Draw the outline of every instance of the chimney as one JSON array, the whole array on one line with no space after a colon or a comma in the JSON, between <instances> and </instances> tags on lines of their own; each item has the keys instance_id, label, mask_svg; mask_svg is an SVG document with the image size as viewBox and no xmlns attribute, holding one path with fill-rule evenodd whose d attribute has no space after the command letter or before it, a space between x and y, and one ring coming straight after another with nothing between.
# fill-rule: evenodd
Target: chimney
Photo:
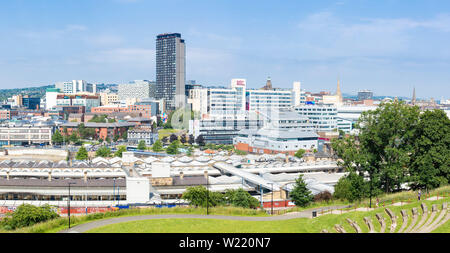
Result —
<instances>
[{"instance_id":1,"label":"chimney","mask_svg":"<svg viewBox=\"0 0 450 253\"><path fill-rule=\"evenodd\" d=\"M179 175L181 180L185 179L184 178L184 173L182 172L181 171Z\"/></svg>"},{"instance_id":2,"label":"chimney","mask_svg":"<svg viewBox=\"0 0 450 253\"><path fill-rule=\"evenodd\" d=\"M10 175L9 171L6 172L7 176L7 180L9 180L9 173Z\"/></svg>"},{"instance_id":3,"label":"chimney","mask_svg":"<svg viewBox=\"0 0 450 253\"><path fill-rule=\"evenodd\" d=\"M131 169L129 169L129 173L130 177L133 177L133 170Z\"/></svg>"},{"instance_id":4,"label":"chimney","mask_svg":"<svg viewBox=\"0 0 450 253\"><path fill-rule=\"evenodd\" d=\"M51 170L50 172L49 170L48 175L48 181L50 181L51 183L52 179Z\"/></svg>"},{"instance_id":5,"label":"chimney","mask_svg":"<svg viewBox=\"0 0 450 253\"><path fill-rule=\"evenodd\" d=\"M286 155L285 162L288 163L289 161L289 157L288 152Z\"/></svg>"},{"instance_id":6,"label":"chimney","mask_svg":"<svg viewBox=\"0 0 450 253\"><path fill-rule=\"evenodd\" d=\"M84 174L84 182L87 182L87 171L85 171Z\"/></svg>"},{"instance_id":7,"label":"chimney","mask_svg":"<svg viewBox=\"0 0 450 253\"><path fill-rule=\"evenodd\" d=\"M208 176L208 171L205 170L204 172L204 176L207 180Z\"/></svg>"}]
</instances>

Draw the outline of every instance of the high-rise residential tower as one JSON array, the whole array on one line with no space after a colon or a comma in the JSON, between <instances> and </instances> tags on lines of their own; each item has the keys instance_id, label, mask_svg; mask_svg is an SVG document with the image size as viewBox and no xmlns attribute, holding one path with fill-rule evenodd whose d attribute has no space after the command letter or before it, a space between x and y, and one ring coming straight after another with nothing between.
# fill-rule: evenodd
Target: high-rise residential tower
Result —
<instances>
[{"instance_id":1,"label":"high-rise residential tower","mask_svg":"<svg viewBox=\"0 0 450 253\"><path fill-rule=\"evenodd\" d=\"M155 95L157 99L164 99L166 102L166 110L174 110L184 106L186 102L185 91L185 85L186 81L185 74L185 43L183 39L181 39L181 34L177 33L172 33L168 34L163 34L157 35L156 44L156 86Z\"/></svg>"}]
</instances>

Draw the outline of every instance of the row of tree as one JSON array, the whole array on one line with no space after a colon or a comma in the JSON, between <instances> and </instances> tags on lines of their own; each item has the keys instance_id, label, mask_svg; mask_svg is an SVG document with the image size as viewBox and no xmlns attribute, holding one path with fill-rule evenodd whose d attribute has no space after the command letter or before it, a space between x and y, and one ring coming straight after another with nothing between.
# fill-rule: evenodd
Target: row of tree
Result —
<instances>
[{"instance_id":1,"label":"row of tree","mask_svg":"<svg viewBox=\"0 0 450 253\"><path fill-rule=\"evenodd\" d=\"M341 165L345 168L349 175L341 179L335 187L335 196L353 201L367 197L375 196L383 192L387 193L400 191L406 187L414 189L430 189L448 184L450 177L450 120L443 110L432 110L421 112L417 106L410 106L402 102L382 103L376 110L364 112L355 126L359 134L342 137L333 141L331 146L342 160Z\"/></svg>"}]
</instances>

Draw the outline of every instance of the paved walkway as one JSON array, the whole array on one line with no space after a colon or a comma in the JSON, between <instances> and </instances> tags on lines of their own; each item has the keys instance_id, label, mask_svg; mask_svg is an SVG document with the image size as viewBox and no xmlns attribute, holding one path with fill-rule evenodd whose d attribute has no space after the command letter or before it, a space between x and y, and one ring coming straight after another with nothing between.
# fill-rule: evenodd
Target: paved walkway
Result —
<instances>
[{"instance_id":1,"label":"paved walkway","mask_svg":"<svg viewBox=\"0 0 450 253\"><path fill-rule=\"evenodd\" d=\"M79 225L59 232L60 233L81 233L98 227L125 222L138 221L142 220L163 219L172 219L176 218L183 219L193 218L200 219L220 219L227 220L250 221L269 221L284 220L300 218L312 218L312 212L315 211L344 208L349 206L333 206L331 207L326 207L306 210L299 212L293 212L282 215L270 216L266 217L244 216L233 216L211 215L202 215L180 214L154 215L127 216L95 221Z\"/></svg>"}]
</instances>

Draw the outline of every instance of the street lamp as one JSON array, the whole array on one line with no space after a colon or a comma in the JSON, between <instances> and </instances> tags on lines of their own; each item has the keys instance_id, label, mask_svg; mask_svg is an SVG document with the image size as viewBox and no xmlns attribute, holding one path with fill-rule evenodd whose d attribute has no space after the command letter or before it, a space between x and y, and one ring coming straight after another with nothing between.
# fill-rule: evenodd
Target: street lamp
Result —
<instances>
[{"instance_id":1,"label":"street lamp","mask_svg":"<svg viewBox=\"0 0 450 253\"><path fill-rule=\"evenodd\" d=\"M209 206L209 176L208 174L206 180L207 178L207 206L206 208L207 212L206 212L208 216L209 212L208 208Z\"/></svg>"},{"instance_id":2,"label":"street lamp","mask_svg":"<svg viewBox=\"0 0 450 253\"><path fill-rule=\"evenodd\" d=\"M69 230L70 228L70 224L71 226L70 219L70 201L71 197L70 192L70 187L72 184L76 184L73 182L69 182L68 185L68 209L69 225Z\"/></svg>"},{"instance_id":3,"label":"street lamp","mask_svg":"<svg viewBox=\"0 0 450 253\"><path fill-rule=\"evenodd\" d=\"M271 213L273 216L273 183L269 183L271 186Z\"/></svg>"}]
</instances>

